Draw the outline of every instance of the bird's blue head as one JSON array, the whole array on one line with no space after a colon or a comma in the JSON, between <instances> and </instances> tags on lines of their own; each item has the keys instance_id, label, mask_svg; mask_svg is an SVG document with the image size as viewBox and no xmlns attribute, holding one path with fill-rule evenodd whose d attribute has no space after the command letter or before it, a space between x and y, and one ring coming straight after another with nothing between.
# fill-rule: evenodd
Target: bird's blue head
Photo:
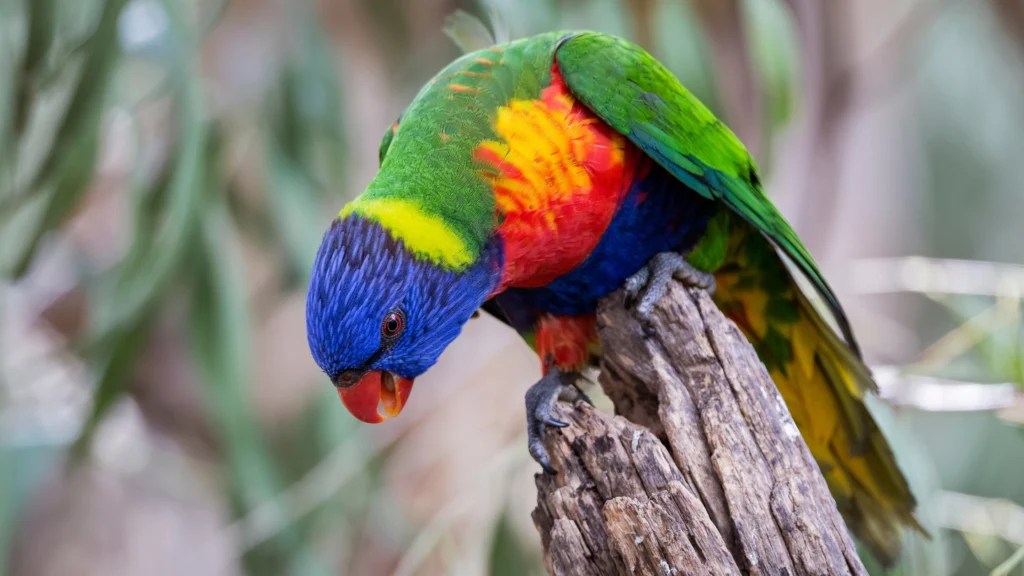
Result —
<instances>
[{"instance_id":1,"label":"bird's blue head","mask_svg":"<svg viewBox=\"0 0 1024 576\"><path fill-rule=\"evenodd\" d=\"M378 223L353 213L333 222L323 239L315 261L306 301L307 338L314 360L331 379L345 405L355 417L374 424L399 413L406 401L414 379L435 363L445 348L458 336L462 327L498 285L502 273L503 257L499 242L489 242L475 263L460 271L454 271L415 255Z\"/></svg>"}]
</instances>

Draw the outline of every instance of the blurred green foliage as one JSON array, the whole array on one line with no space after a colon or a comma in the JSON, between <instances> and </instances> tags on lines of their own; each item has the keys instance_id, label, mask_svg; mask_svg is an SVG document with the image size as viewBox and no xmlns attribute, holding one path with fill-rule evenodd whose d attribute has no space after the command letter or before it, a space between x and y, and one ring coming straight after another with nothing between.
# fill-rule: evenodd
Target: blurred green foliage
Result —
<instances>
[{"instance_id":1,"label":"blurred green foliage","mask_svg":"<svg viewBox=\"0 0 1024 576\"><path fill-rule=\"evenodd\" d=\"M141 106L154 97L169 100L175 121L173 151L154 179L139 178L132 184L129 251L115 267L82 277L90 302L89 326L74 346L91 365L95 384L91 411L72 454L83 455L99 425L126 392L126 385L162 308L183 297L189 312L189 345L212 419L219 427L226 460L226 488L239 514L251 510L279 492L283 486L249 406L247 386L252 364L242 258L236 246L241 221L269 245L285 247L292 285L303 282L318 243L319 200L326 184L314 178L340 179L333 159L343 154L338 93L326 39L307 21L306 44L294 64L283 70L266 152L272 178L271 195L260 226L231 217L232 192L223 161L223 124L208 119L198 59L197 21L204 22L223 8L209 3L133 3L136 10L149 10L167 21L157 37L126 51L118 26L128 0L70 3L43 0L23 3L23 12L3 21L10 29L25 21L24 46L13 93L11 123L1 144L15 153L3 156L0 233L6 272L14 281L26 274L49 232L65 223L88 190L96 168L101 124L112 107ZM319 560L307 550L306 538L290 526L286 527L246 558L253 573L325 573ZM119 83L132 81L122 64L126 58L136 58L161 79L154 90L132 103ZM33 148L35 133L48 131L49 117L59 117L47 147ZM80 23L73 31L57 25L64 20ZM57 109L49 104L54 98L64 104Z\"/></svg>"},{"instance_id":2,"label":"blurred green foliage","mask_svg":"<svg viewBox=\"0 0 1024 576\"><path fill-rule=\"evenodd\" d=\"M69 346L89 364L93 403L72 454L83 457L98 427L129 391L130 376L159 319L169 310L182 311L188 325L186 346L223 454L222 487L231 505L245 571L254 574L343 574L357 561L360 543L376 539L402 553L416 542L431 550L442 536L427 537L382 494L387 446L370 442L353 420L336 418L329 387L299 418L270 433L258 424L247 390L253 365L252 310L245 295L260 291L248 286L241 241L252 240L282 263L286 274L268 289L272 296L303 289L324 227L348 190L346 159L356 147L376 147L378 142L348 142L341 61L356 56L337 52L311 0L293 2L288 25L297 41L253 110L213 111L201 65L201 50L225 9L228 0L0 0L0 271L10 284L22 281L87 198L100 160L103 129L113 114L135 114L159 102L170 109L170 148L158 168L133 167L127 204L128 248L113 267L86 260L75 273L90 309L87 326ZM933 212L925 215L931 250L936 255L1003 260L1021 259L1017 164L1024 145L1024 115L1005 91L971 89L996 80L1022 87L1019 62L1006 62L993 17L982 5L951 8L921 43L920 84L928 96L920 110ZM393 76L399 79L404 101L449 58L492 38L520 37L556 28L592 28L636 39L642 18L649 19L650 50L715 111L722 113L704 32L689 2L658 1L648 16L627 0L482 0L460 3L465 12L447 21L452 43L433 53L408 57L412 26L398 1L355 3L367 10ZM1024 433L988 414L898 414L879 405L882 420L915 486L928 492L940 488L1024 503ZM765 134L772 137L800 113L799 37L786 4L778 0L747 0L744 5L754 66L763 89ZM1004 541L943 531L932 542L916 541L894 574L983 574L1014 552ZM1024 337L1019 319L985 337L965 355L929 368L933 373L970 380L1024 382ZM0 484L0 574L21 504L47 467L32 464L40 455L3 445L0 437L0 478L17 480ZM493 528L486 557L492 575L542 573L540 562L504 512ZM956 297L932 304L919 332L934 337L962 325L992 302L984 297ZM256 141L262 161L263 196L255 201L241 191L230 157L232 142ZM162 23L151 36L130 40L124 15L133 10ZM1018 235L993 238L980 233L998 221ZM987 137L974 140L957 136L980 125Z\"/></svg>"}]
</instances>

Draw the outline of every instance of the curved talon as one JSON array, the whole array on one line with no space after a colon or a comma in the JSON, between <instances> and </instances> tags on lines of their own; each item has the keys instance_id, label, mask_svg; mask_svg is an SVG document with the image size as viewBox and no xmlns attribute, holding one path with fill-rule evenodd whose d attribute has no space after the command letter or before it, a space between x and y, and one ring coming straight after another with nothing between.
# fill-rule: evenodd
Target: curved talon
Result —
<instances>
[{"instance_id":1,"label":"curved talon","mask_svg":"<svg viewBox=\"0 0 1024 576\"><path fill-rule=\"evenodd\" d=\"M549 455L543 443L545 425L561 428L569 426L568 422L561 421L554 416L555 403L559 399L570 402L575 402L581 399L590 401L573 383L577 375L556 368L547 373L542 379L528 389L525 399L527 415L528 447L531 455L547 473L556 473L551 465Z\"/></svg>"},{"instance_id":2,"label":"curved talon","mask_svg":"<svg viewBox=\"0 0 1024 576\"><path fill-rule=\"evenodd\" d=\"M531 440L528 445L530 454L533 458L542 468L547 474L557 474L556 470L551 466L549 457L546 450L543 446L542 441L538 440Z\"/></svg>"},{"instance_id":3,"label":"curved talon","mask_svg":"<svg viewBox=\"0 0 1024 576\"><path fill-rule=\"evenodd\" d=\"M638 303L641 292L648 282L650 277L650 269L646 265L639 270L627 279L624 285L624 289L626 294L626 298L624 304L627 309L632 309Z\"/></svg>"},{"instance_id":4,"label":"curved talon","mask_svg":"<svg viewBox=\"0 0 1024 576\"><path fill-rule=\"evenodd\" d=\"M647 264L627 279L624 285L627 308L634 308L642 320L649 317L655 305L666 292L668 283L673 278L682 282L686 285L703 289L713 294L717 285L712 274L698 270L685 260L684 256L675 252L664 252L655 255ZM643 329L646 336L650 336L653 331L648 326Z\"/></svg>"}]
</instances>

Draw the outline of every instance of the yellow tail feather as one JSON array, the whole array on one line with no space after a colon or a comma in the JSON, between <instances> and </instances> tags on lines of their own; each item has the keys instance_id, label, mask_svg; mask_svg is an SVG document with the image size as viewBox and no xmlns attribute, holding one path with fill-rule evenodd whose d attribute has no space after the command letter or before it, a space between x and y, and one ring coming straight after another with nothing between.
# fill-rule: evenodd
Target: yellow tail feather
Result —
<instances>
[{"instance_id":1,"label":"yellow tail feather","mask_svg":"<svg viewBox=\"0 0 1024 576\"><path fill-rule=\"evenodd\" d=\"M877 389L868 370L860 358L843 343L802 292L766 239L746 226L734 224L729 259L717 273L716 303L744 332L764 362L827 481L839 509L852 532L868 547L882 564L891 565L899 558L902 525L923 531L913 515L916 503L885 439L863 402L863 393Z\"/></svg>"}]
</instances>

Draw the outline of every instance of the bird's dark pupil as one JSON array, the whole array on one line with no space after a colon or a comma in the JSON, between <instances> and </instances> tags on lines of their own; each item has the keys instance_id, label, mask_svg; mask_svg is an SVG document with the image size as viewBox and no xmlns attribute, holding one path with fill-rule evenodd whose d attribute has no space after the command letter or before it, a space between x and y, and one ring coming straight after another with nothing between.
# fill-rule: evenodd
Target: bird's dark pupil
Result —
<instances>
[{"instance_id":1,"label":"bird's dark pupil","mask_svg":"<svg viewBox=\"0 0 1024 576\"><path fill-rule=\"evenodd\" d=\"M393 333L398 331L399 327L399 323L398 318L392 317L388 319L386 325L386 329L389 333Z\"/></svg>"}]
</instances>

